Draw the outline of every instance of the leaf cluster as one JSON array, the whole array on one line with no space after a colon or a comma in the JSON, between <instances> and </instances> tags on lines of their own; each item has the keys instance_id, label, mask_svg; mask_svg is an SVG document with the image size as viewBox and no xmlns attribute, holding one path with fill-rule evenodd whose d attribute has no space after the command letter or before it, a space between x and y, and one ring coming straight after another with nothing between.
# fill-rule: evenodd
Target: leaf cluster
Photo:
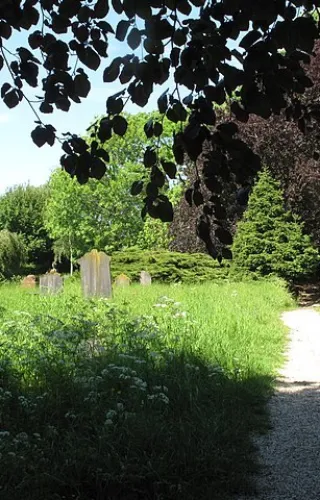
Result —
<instances>
[{"instance_id":1,"label":"leaf cluster","mask_svg":"<svg viewBox=\"0 0 320 500\"><path fill-rule=\"evenodd\" d=\"M195 254L189 254L159 250L157 251L149 251L137 249L130 249L124 252L116 252L112 254L111 265L112 275L116 276L123 272L133 281L139 281L140 274L142 270L148 271L151 275L153 280L169 283L180 282L190 283L223 280L228 278L229 266L221 266L207 255L199 253Z\"/></svg>"},{"instance_id":2,"label":"leaf cluster","mask_svg":"<svg viewBox=\"0 0 320 500\"><path fill-rule=\"evenodd\" d=\"M274 180L268 171L264 170L259 176L249 200L248 208L243 219L239 224L233 247L234 258L233 267L234 273L240 275L250 274L258 276L264 276L274 274L287 279L294 279L311 276L318 271L320 260L319 253L312 244L310 239L303 231L303 226L298 217L294 217L290 212L285 209L283 195L278 182Z\"/></svg>"},{"instance_id":3,"label":"leaf cluster","mask_svg":"<svg viewBox=\"0 0 320 500\"><path fill-rule=\"evenodd\" d=\"M58 137L54 126L45 123L39 115L52 113L55 108L68 112L72 103L78 103L89 94L91 82L86 70L97 71L107 57L108 46L114 38L130 47L131 53L116 57L102 70L105 84L117 82L124 88L106 100L106 116L97 125L95 132L100 141L108 141L114 134L125 135L127 128L126 120L121 114L128 100L143 108L157 88L173 77L175 88L166 90L158 97L158 111L174 123L187 123L173 138L174 165L163 159L152 149L145 149L143 163L150 177L143 213L167 222L173 219L173 208L166 195L160 192L166 176L175 177L178 166L184 164L186 156L196 163L207 141L211 143L214 157L209 160L206 169L206 188L219 197L221 169L225 176L235 173L244 183L258 167L258 160L245 145L235 141L236 127L232 122L216 126L216 107L231 99L231 113L241 122L247 122L252 113L265 119L285 111L288 118L297 122L303 134L312 120L318 121L320 114L318 105L311 108L305 106L301 97L314 82L306 74L304 65L309 63L315 42L319 37L319 27L313 14L319 7L319 0L280 0L249 2L245 0L151 0L147 3L143 0L65 0L58 2L54 0L17 0L0 7L0 35L2 44L11 37L14 30L29 30L28 47L19 47L11 61L1 46L0 69L6 65L12 81L3 83L1 90L2 100L11 109L24 99L33 107L24 90L26 84L42 92L39 97L39 112L34 109L37 119L31 138L40 147L46 144L52 145ZM61 140L64 152L60 165L82 184L92 177L100 180L105 174L110 155L94 141L90 145L69 131ZM211 239L205 209L197 231L212 255L218 255ZM199 184L187 197L203 206ZM146 126L146 134L161 135L161 123ZM230 244L232 239L220 228L215 236L223 243ZM112 9L120 18L114 27L108 20ZM189 94L183 98L180 89L186 90ZM230 41L235 41L236 48L230 49ZM141 188L135 184L134 193Z\"/></svg>"}]
</instances>

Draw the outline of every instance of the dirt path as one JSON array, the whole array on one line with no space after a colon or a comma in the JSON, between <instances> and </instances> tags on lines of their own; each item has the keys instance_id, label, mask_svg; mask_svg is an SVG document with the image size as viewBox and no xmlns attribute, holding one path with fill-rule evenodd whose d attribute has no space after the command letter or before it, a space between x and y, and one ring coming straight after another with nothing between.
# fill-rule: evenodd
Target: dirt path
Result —
<instances>
[{"instance_id":1,"label":"dirt path","mask_svg":"<svg viewBox=\"0 0 320 500\"><path fill-rule=\"evenodd\" d=\"M257 478L257 495L249 498L257 500L320 500L320 314L314 309L308 308L284 313L283 321L290 329L290 339L287 362L281 371L275 395L271 399L269 404L271 415L272 429L268 434L258 438L256 442L259 448L260 458L263 468L262 474Z\"/></svg>"}]
</instances>

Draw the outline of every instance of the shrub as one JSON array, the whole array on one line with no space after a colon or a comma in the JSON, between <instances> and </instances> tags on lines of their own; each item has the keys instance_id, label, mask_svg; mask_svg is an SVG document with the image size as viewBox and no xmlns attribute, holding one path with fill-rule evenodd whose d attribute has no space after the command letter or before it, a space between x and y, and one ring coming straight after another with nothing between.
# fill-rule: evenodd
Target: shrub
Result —
<instances>
[{"instance_id":1,"label":"shrub","mask_svg":"<svg viewBox=\"0 0 320 500\"><path fill-rule=\"evenodd\" d=\"M241 275L250 274L257 277L275 274L287 279L294 279L314 275L319 265L319 253L312 245L310 238L303 233L303 225L297 216L293 215L285 209L283 194L278 183L266 169L259 176L249 200L248 208L243 219L239 224L233 247L234 259L231 273Z\"/></svg>"},{"instance_id":2,"label":"shrub","mask_svg":"<svg viewBox=\"0 0 320 500\"><path fill-rule=\"evenodd\" d=\"M138 281L142 270L148 271L154 280L169 282L175 282L179 281L186 282L201 282L227 278L229 269L227 265L220 266L217 262L209 256L204 254L189 254L165 251L142 251L136 248L122 252L116 252L112 254L111 267L112 275L116 276L124 272L132 281Z\"/></svg>"},{"instance_id":3,"label":"shrub","mask_svg":"<svg viewBox=\"0 0 320 500\"><path fill-rule=\"evenodd\" d=\"M16 234L5 229L0 232L0 276L2 279L6 279L10 278L15 275L20 273L22 265L24 261L26 252L25 247L21 238L21 237Z\"/></svg>"}]
</instances>

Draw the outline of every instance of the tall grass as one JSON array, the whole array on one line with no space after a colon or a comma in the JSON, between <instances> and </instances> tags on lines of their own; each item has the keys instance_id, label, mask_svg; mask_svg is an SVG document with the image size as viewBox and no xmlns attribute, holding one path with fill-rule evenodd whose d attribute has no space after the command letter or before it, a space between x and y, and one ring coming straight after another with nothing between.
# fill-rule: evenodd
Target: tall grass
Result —
<instances>
[{"instance_id":1,"label":"tall grass","mask_svg":"<svg viewBox=\"0 0 320 500\"><path fill-rule=\"evenodd\" d=\"M0 470L0 497L4 499L55 500L74 498L78 500L127 499L225 499L250 490L249 473L255 466L251 434L266 427L265 401L272 387L273 377L281 363L285 340L285 331L280 321L280 313L293 304L281 281L256 283L188 286L183 285L117 288L112 300L82 300L78 284L67 283L64 294L54 297L43 297L10 284L0 287L1 320L0 325L0 448L2 466Z\"/></svg>"}]
</instances>

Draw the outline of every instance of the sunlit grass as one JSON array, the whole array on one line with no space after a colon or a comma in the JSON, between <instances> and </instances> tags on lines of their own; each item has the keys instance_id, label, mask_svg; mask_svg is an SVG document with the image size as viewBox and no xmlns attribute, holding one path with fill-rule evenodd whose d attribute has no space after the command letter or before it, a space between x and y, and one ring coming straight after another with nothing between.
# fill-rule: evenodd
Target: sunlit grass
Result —
<instances>
[{"instance_id":1,"label":"sunlit grass","mask_svg":"<svg viewBox=\"0 0 320 500\"><path fill-rule=\"evenodd\" d=\"M3 466L0 470L0 498L28 500L74 498L79 500L148 498L153 499L226 499L249 489L248 475L255 468L251 434L266 427L265 401L272 388L273 378L281 362L287 334L280 320L280 313L294 304L281 281L228 284L130 286L126 288L115 288L113 300L82 300L79 284L67 280L64 292L54 297L41 297L37 291L23 290L19 285L3 285L0 289L0 423L0 450Z\"/></svg>"}]
</instances>

